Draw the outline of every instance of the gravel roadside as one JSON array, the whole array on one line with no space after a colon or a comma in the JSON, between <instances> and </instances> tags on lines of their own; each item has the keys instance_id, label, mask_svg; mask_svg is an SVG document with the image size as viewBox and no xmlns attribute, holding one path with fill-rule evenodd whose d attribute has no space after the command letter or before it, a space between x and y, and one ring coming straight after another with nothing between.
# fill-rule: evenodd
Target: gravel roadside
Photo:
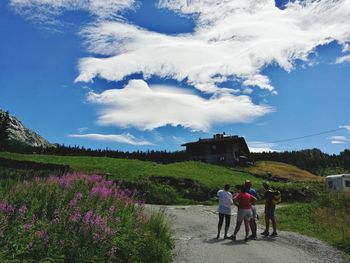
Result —
<instances>
[{"instance_id":1,"label":"gravel roadside","mask_svg":"<svg viewBox=\"0 0 350 263\"><path fill-rule=\"evenodd\" d=\"M221 262L254 263L287 263L306 262L319 263L323 262L336 263L341 263L350 262L342 253L321 241L291 232L279 231L279 236L275 238L266 237L260 237L256 240L251 240L244 243L244 228L243 224L237 236L237 241L226 240L222 239L224 226L219 240L215 239L216 235L218 217L217 212L217 208L213 206L172 206L146 205L146 209L152 211L160 210L164 212L172 225L174 232L175 245L174 254L174 262L190 262L195 263L204 262L213 262L217 263ZM229 234L231 235L234 228L236 217L236 209L233 214ZM257 205L257 211L261 213L263 209L263 205ZM263 226L258 225L258 233L263 232Z\"/></svg>"}]
</instances>

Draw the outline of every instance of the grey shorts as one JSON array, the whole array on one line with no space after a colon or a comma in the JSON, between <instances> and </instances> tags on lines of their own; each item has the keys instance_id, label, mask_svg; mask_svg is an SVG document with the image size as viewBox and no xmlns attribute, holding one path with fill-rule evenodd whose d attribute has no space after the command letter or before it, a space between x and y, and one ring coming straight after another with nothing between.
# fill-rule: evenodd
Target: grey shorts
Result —
<instances>
[{"instance_id":1,"label":"grey shorts","mask_svg":"<svg viewBox=\"0 0 350 263\"><path fill-rule=\"evenodd\" d=\"M250 220L253 216L252 209L238 209L237 217L237 221L243 221L244 219L246 220Z\"/></svg>"}]
</instances>

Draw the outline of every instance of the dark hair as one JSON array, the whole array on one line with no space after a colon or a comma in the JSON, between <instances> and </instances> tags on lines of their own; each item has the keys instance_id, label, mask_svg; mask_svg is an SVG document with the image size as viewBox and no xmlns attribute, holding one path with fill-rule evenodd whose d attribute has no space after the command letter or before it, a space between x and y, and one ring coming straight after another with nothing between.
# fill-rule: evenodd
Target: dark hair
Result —
<instances>
[{"instance_id":1,"label":"dark hair","mask_svg":"<svg viewBox=\"0 0 350 263\"><path fill-rule=\"evenodd\" d=\"M224 190L227 191L229 190L230 186L229 184L225 184L224 186Z\"/></svg>"},{"instance_id":2,"label":"dark hair","mask_svg":"<svg viewBox=\"0 0 350 263\"><path fill-rule=\"evenodd\" d=\"M246 188L244 183L242 186L241 184L240 190L242 193L246 192Z\"/></svg>"}]
</instances>

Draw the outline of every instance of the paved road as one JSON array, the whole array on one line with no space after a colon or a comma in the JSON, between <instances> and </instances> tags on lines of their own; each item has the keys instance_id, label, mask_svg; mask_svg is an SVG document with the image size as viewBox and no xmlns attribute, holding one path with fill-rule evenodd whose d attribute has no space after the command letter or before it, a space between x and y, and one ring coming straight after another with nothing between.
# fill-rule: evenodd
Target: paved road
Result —
<instances>
[{"instance_id":1,"label":"paved road","mask_svg":"<svg viewBox=\"0 0 350 263\"><path fill-rule=\"evenodd\" d=\"M278 238L260 237L256 240L244 242L244 229L243 225L237 236L237 241L219 239L215 239L217 228L217 222L218 216L216 211L216 207L208 206L163 206L147 205L147 209L154 210L163 210L173 226L175 243L174 258L174 262L209 263L213 262L218 263L224 262L247 263L298 263L307 262L318 263L322 262L337 263L341 263L350 262L338 251L320 241L298 234L290 232L279 232ZM233 232L236 216L235 212L232 217L232 221L229 234ZM263 231L262 226L259 226L258 233ZM262 210L262 206L258 206L258 210Z\"/></svg>"}]
</instances>

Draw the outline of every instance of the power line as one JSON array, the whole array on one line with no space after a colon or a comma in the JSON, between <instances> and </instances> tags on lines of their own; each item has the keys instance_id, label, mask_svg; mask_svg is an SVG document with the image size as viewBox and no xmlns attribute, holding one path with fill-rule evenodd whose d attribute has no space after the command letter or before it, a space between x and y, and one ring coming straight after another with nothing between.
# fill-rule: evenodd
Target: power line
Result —
<instances>
[{"instance_id":1,"label":"power line","mask_svg":"<svg viewBox=\"0 0 350 263\"><path fill-rule=\"evenodd\" d=\"M336 129L330 130L317 133L306 135L298 137L291 138L287 139L278 140L269 142L270 143L275 143L286 142L290 141L297 140L310 137L316 136L324 134L331 133L341 130L346 129L344 128L338 128Z\"/></svg>"}]
</instances>

